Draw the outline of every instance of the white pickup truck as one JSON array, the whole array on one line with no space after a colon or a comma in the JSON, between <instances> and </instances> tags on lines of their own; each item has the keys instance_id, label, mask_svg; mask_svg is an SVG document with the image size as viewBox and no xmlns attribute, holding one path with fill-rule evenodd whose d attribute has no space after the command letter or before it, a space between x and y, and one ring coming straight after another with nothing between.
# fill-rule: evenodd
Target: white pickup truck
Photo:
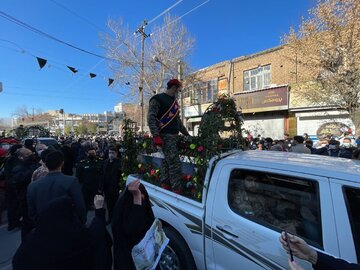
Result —
<instances>
[{"instance_id":1,"label":"white pickup truck","mask_svg":"<svg viewBox=\"0 0 360 270\"><path fill-rule=\"evenodd\" d=\"M360 210L356 207L360 207L360 161L303 154L262 151L246 151L225 154L220 158L213 158L208 166L201 203L176 194L144 181L152 203L155 216L161 220L170 242L162 257L160 264L162 269L182 269L186 270L197 269L220 270L247 269L288 269L288 256L281 247L278 240L281 231L285 230L303 238L316 249L353 262L360 262ZM313 269L309 263L303 261L299 263L306 269ZM128 177L139 178L137 174Z\"/></svg>"}]
</instances>

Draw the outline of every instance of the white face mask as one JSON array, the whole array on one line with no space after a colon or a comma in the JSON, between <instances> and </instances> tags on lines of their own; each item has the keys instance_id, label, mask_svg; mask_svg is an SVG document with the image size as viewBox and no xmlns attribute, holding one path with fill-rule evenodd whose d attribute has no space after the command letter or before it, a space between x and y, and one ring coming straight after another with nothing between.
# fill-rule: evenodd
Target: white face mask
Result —
<instances>
[{"instance_id":1,"label":"white face mask","mask_svg":"<svg viewBox=\"0 0 360 270\"><path fill-rule=\"evenodd\" d=\"M42 155L40 154L45 150L42 149L37 151L38 156Z\"/></svg>"},{"instance_id":2,"label":"white face mask","mask_svg":"<svg viewBox=\"0 0 360 270\"><path fill-rule=\"evenodd\" d=\"M350 148L351 144L349 143L343 143L343 147L348 148Z\"/></svg>"}]
</instances>

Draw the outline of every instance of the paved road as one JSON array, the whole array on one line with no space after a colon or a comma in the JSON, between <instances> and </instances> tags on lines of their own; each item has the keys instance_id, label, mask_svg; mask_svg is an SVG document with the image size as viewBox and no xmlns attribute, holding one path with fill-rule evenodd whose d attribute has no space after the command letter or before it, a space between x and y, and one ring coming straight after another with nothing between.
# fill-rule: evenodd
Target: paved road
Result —
<instances>
[{"instance_id":1,"label":"paved road","mask_svg":"<svg viewBox=\"0 0 360 270\"><path fill-rule=\"evenodd\" d=\"M11 264L12 258L16 250L20 244L21 239L21 235L20 230L14 230L10 232L7 231L7 225L5 217L5 212L3 215L3 219L6 223L3 222L0 226L0 270L8 270L12 269Z\"/></svg>"}]
</instances>

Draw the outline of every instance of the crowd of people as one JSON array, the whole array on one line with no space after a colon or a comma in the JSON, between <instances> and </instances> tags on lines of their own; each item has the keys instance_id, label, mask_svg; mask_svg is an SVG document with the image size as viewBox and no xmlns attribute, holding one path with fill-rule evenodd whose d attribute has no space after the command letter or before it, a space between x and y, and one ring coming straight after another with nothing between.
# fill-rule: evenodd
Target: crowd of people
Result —
<instances>
[{"instance_id":1,"label":"crowd of people","mask_svg":"<svg viewBox=\"0 0 360 270\"><path fill-rule=\"evenodd\" d=\"M119 142L113 139L87 138L81 138L75 141L71 138L66 139L61 137L58 145L47 146L39 143L35 145L35 140L28 139L22 144L14 142L8 151L6 158L2 160L1 181L1 193L5 198L0 201L0 209L7 208L8 231L21 230L21 244L13 259L13 269L112 269L114 260L114 269L135 269L131 259L131 249L145 234L150 227L154 219L148 195L143 185L138 181L126 185L122 179L121 162L118 156L121 152L121 146ZM95 216L91 222L88 219L88 211L95 210ZM111 238L106 226L110 224L115 239Z\"/></svg>"},{"instance_id":2,"label":"crowd of people","mask_svg":"<svg viewBox=\"0 0 360 270\"><path fill-rule=\"evenodd\" d=\"M259 135L255 138L251 135L249 133L245 139L250 150L258 150L279 151L299 153L312 154L343 158L354 159L360 159L360 137L355 139L351 133L346 132L338 138L331 136L326 136L314 142L307 133L290 138L289 134L285 133L283 139L275 140L269 137L264 138Z\"/></svg>"},{"instance_id":3,"label":"crowd of people","mask_svg":"<svg viewBox=\"0 0 360 270\"><path fill-rule=\"evenodd\" d=\"M142 239L154 220L149 197L144 186L138 181L125 184L122 175L122 151L121 141L110 137L67 138L59 136L57 144L47 146L28 138L22 145L13 140L4 158L0 162L0 224L3 209L7 208L8 231L21 229L21 244L13 259L13 269L113 269L135 269L131 254L132 247ZM171 94L171 98L161 96L157 99L151 101L149 122L154 145L163 148L166 162L161 169L164 180L173 180L161 183L163 187L180 194L178 179L173 175L180 176L179 156L175 150L179 132L189 135L185 128L178 123L178 109L175 95L181 86L177 80L169 83L167 91ZM248 150L279 151L321 155L360 160L360 138L356 139L349 133L345 134L340 138L326 137L314 143L306 133L292 138L285 134L283 139L275 140L271 138L253 137L249 134L246 138ZM315 252L300 238L290 235L290 242L286 242L283 233L279 239L285 250L292 249L299 258L309 260L316 269L333 269L320 266L329 264L336 259ZM156 124L163 114L165 118L163 128L157 129ZM303 269L296 262L289 261L290 269ZM92 221L88 220L88 212L94 210L95 216ZM174 112L170 117L162 111L171 112L173 107ZM112 238L106 227L111 224ZM346 269L347 263L343 261L338 262ZM357 265L351 265L349 269L359 269ZM173 127L168 123L176 123Z\"/></svg>"},{"instance_id":4,"label":"crowd of people","mask_svg":"<svg viewBox=\"0 0 360 270\"><path fill-rule=\"evenodd\" d=\"M114 139L94 138L79 138L79 139L59 137L59 144L51 145L47 146L32 139L26 139L23 144L17 143L13 143L9 149L7 155L1 162L1 173L2 199L0 199L0 211L7 205L8 225L8 230L10 231L26 223L28 219L26 215L27 209L26 198L28 187L32 182L36 182L41 178L48 174L49 168L46 164L46 157L55 150L62 154L64 161L61 171L64 175L71 176L75 175L80 184L82 195L85 199L86 210L90 210L93 206L93 199L96 194L100 193L105 196L107 206L111 215L114 206L119 194L120 189L124 183L121 176L121 166L119 156L121 144Z\"/></svg>"}]
</instances>

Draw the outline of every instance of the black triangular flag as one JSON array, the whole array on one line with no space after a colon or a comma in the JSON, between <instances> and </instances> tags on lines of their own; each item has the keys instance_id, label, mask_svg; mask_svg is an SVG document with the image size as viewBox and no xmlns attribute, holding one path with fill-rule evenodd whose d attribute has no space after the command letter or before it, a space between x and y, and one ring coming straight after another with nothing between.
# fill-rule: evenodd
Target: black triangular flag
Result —
<instances>
[{"instance_id":1,"label":"black triangular flag","mask_svg":"<svg viewBox=\"0 0 360 270\"><path fill-rule=\"evenodd\" d=\"M114 81L114 79L109 78L108 81L108 86L110 86Z\"/></svg>"},{"instance_id":2,"label":"black triangular flag","mask_svg":"<svg viewBox=\"0 0 360 270\"><path fill-rule=\"evenodd\" d=\"M91 79L92 78L93 78L97 76L97 75L93 73L89 73Z\"/></svg>"},{"instance_id":3,"label":"black triangular flag","mask_svg":"<svg viewBox=\"0 0 360 270\"><path fill-rule=\"evenodd\" d=\"M69 66L67 66L69 70L70 70L74 73L77 73L79 71L74 68Z\"/></svg>"},{"instance_id":4,"label":"black triangular flag","mask_svg":"<svg viewBox=\"0 0 360 270\"><path fill-rule=\"evenodd\" d=\"M46 65L47 61L48 60L38 57L36 57L39 65L40 66L40 70L41 69Z\"/></svg>"}]
</instances>

